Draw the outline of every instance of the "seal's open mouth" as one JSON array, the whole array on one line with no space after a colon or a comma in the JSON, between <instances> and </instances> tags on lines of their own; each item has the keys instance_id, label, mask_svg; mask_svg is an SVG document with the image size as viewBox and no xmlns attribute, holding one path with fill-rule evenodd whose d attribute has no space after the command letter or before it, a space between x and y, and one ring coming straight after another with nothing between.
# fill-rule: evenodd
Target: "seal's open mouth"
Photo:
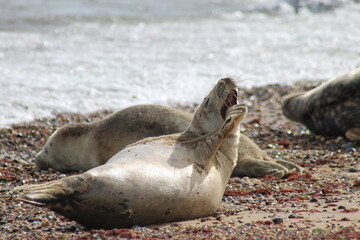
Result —
<instances>
[{"instance_id":1,"label":"seal's open mouth","mask_svg":"<svg viewBox=\"0 0 360 240\"><path fill-rule=\"evenodd\" d=\"M226 100L225 101L225 102L221 109L221 116L222 116L224 120L225 118L225 117L227 109L233 106L238 104L237 99L237 92L234 90L232 90L228 95Z\"/></svg>"}]
</instances>

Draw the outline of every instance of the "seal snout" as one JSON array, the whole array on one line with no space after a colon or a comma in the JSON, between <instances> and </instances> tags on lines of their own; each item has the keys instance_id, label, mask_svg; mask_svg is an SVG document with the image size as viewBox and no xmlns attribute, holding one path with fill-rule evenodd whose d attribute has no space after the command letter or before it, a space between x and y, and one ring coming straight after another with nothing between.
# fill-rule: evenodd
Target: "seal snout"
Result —
<instances>
[{"instance_id":1,"label":"seal snout","mask_svg":"<svg viewBox=\"0 0 360 240\"><path fill-rule=\"evenodd\" d=\"M295 93L297 94L292 94L287 96L283 101L282 106L282 111L284 116L293 121L299 122L301 117L301 103L300 105L301 99L299 99L299 96L303 95L303 93Z\"/></svg>"},{"instance_id":2,"label":"seal snout","mask_svg":"<svg viewBox=\"0 0 360 240\"><path fill-rule=\"evenodd\" d=\"M42 170L47 169L50 167L47 163L46 164L42 156L42 152L39 152L35 157L35 164L37 168Z\"/></svg>"}]
</instances>

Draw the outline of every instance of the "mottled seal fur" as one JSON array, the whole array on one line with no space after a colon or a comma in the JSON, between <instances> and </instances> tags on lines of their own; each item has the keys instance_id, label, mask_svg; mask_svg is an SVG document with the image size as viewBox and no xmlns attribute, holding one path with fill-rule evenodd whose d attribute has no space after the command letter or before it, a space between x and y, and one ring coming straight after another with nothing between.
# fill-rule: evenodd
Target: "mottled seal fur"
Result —
<instances>
[{"instance_id":1,"label":"mottled seal fur","mask_svg":"<svg viewBox=\"0 0 360 240\"><path fill-rule=\"evenodd\" d=\"M291 120L299 122L303 124L311 131L317 134L327 136L345 136L351 140L360 140L360 68L358 68L348 73L325 82L319 86L307 92L297 93L290 95L283 100L282 108L283 114Z\"/></svg>"},{"instance_id":2,"label":"mottled seal fur","mask_svg":"<svg viewBox=\"0 0 360 240\"><path fill-rule=\"evenodd\" d=\"M202 103L198 107L190 124L186 131L180 134L168 135L145 139L128 146L114 156L105 164L90 170L84 173L48 183L33 185L25 185L14 189L15 198L30 203L47 207L90 228L107 228L126 227L134 225L143 225L189 219L206 216L215 212L220 205L226 186L237 160L239 140L239 125L246 115L247 110L245 106L237 104L237 87L232 79L226 78L219 81Z\"/></svg>"}]
</instances>

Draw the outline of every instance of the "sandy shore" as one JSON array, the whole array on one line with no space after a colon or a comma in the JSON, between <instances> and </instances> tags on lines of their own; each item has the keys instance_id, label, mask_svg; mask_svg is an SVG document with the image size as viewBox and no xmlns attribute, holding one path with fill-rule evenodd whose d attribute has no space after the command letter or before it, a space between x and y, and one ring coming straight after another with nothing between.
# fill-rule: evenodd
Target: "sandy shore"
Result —
<instances>
[{"instance_id":1,"label":"sandy shore","mask_svg":"<svg viewBox=\"0 0 360 240\"><path fill-rule=\"evenodd\" d=\"M38 171L33 164L35 154L39 151L53 131L58 127L68 123L93 121L102 118L110 113L106 111L87 115L73 114L60 114L53 118L40 119L33 122L14 125L10 128L0 129L0 176L1 186L0 239L103 239L136 238L144 239L155 238L200 239L360 239L360 162L359 143L349 141L341 137L329 138L314 135L301 125L287 120L281 115L280 106L283 96L292 91L311 88L315 85L311 83L286 87L276 85L249 89L240 89L240 100L249 106L250 112L242 127L242 131L251 138L272 157L292 161L305 168L304 174L292 174L283 179L277 179L270 176L261 179L249 178L230 178L220 209L213 215L205 218L145 227L134 227L129 229L99 230L90 230L49 210L14 201L11 196L10 191L13 187L28 183L39 183L61 178L68 175L55 171ZM183 107L174 106L191 112L195 106Z\"/></svg>"}]
</instances>

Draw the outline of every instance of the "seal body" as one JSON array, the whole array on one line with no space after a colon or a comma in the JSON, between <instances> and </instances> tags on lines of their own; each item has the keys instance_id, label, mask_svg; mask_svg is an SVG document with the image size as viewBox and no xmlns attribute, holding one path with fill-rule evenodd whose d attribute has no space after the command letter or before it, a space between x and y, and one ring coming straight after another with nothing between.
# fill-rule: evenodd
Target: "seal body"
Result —
<instances>
[{"instance_id":1,"label":"seal body","mask_svg":"<svg viewBox=\"0 0 360 240\"><path fill-rule=\"evenodd\" d=\"M317 134L328 136L345 136L351 140L360 140L360 68L358 68L346 74L330 80L307 92L301 93L296 93L285 98L282 106L283 114L291 120L299 122L305 125L311 131Z\"/></svg>"},{"instance_id":2,"label":"seal body","mask_svg":"<svg viewBox=\"0 0 360 240\"><path fill-rule=\"evenodd\" d=\"M237 160L239 140L239 124L245 116L247 111L246 106L238 105L236 100L237 89L232 79L226 78L219 81L211 92L198 107L188 128L184 133L144 139L127 147L115 155L105 164L81 174L44 184L32 185L24 185L13 190L16 198L32 204L47 206L53 210L90 228L104 228L127 227L133 225L143 225L187 219L205 216L214 213L219 206L226 186Z\"/></svg>"},{"instance_id":3,"label":"seal body","mask_svg":"<svg viewBox=\"0 0 360 240\"><path fill-rule=\"evenodd\" d=\"M157 105L139 105L124 109L109 116L102 120L91 123L84 123L67 125L59 129L52 134L41 151L35 156L35 163L38 168L43 169L52 168L64 171L72 171L87 170L105 163L114 155L128 145L144 138L182 132L186 129L192 119L191 115L174 109Z\"/></svg>"}]
</instances>

